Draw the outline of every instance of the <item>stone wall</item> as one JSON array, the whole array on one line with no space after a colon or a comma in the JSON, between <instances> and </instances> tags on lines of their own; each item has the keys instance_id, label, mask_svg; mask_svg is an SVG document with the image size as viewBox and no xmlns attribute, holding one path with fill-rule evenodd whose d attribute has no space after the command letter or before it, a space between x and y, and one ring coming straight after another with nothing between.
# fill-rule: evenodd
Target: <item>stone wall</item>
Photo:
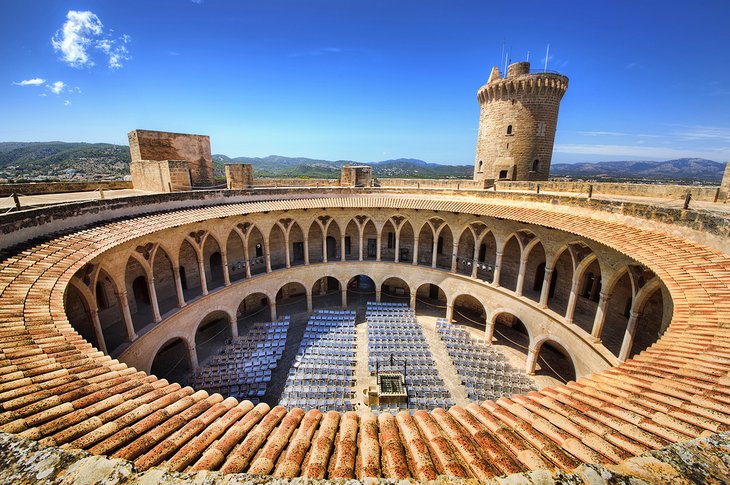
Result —
<instances>
[{"instance_id":1,"label":"stone wall","mask_svg":"<svg viewBox=\"0 0 730 485\"><path fill-rule=\"evenodd\" d=\"M77 192L89 191L102 189L107 190L132 189L132 181L86 181L84 182L62 182L32 183L0 184L0 197L7 197L14 193L27 196L32 195Z\"/></svg>"},{"instance_id":2,"label":"stone wall","mask_svg":"<svg viewBox=\"0 0 730 485\"><path fill-rule=\"evenodd\" d=\"M341 170L340 184L343 186L360 187L372 187L372 169L368 166L344 166Z\"/></svg>"},{"instance_id":3,"label":"stone wall","mask_svg":"<svg viewBox=\"0 0 730 485\"><path fill-rule=\"evenodd\" d=\"M476 190L491 186L492 181L482 180L474 180L454 179L450 180L436 179L420 179L398 178L379 178L377 184L381 187L404 187L427 188L439 188L460 190L471 189Z\"/></svg>"},{"instance_id":4,"label":"stone wall","mask_svg":"<svg viewBox=\"0 0 730 485\"><path fill-rule=\"evenodd\" d=\"M720 191L720 197L726 200L730 197L730 162L727 162L725 170L721 184Z\"/></svg>"},{"instance_id":5,"label":"stone wall","mask_svg":"<svg viewBox=\"0 0 730 485\"><path fill-rule=\"evenodd\" d=\"M214 181L211 150L209 137L205 135L182 134L147 130L133 130L128 135L132 163L152 160L156 161L167 160L187 160L192 184L195 187L208 187L214 185Z\"/></svg>"},{"instance_id":6,"label":"stone wall","mask_svg":"<svg viewBox=\"0 0 730 485\"><path fill-rule=\"evenodd\" d=\"M512 190L537 191L538 184L541 191L550 192L588 194L589 186L593 187L592 195L610 196L614 195L625 196L652 197L666 199L683 199L688 190L692 195L692 199L702 201L715 201L718 194L718 186L695 186L652 184L615 183L564 182L550 181L533 182L523 181L496 181L495 185L497 190Z\"/></svg>"},{"instance_id":7,"label":"stone wall","mask_svg":"<svg viewBox=\"0 0 730 485\"><path fill-rule=\"evenodd\" d=\"M141 161L133 161L130 165L130 169L135 189L153 192L174 192L187 191L191 190L191 174L187 161L177 160L164 160L160 161L152 160L143 160Z\"/></svg>"},{"instance_id":8,"label":"stone wall","mask_svg":"<svg viewBox=\"0 0 730 485\"><path fill-rule=\"evenodd\" d=\"M258 187L336 187L340 186L340 179L318 179L276 178L254 178L253 186Z\"/></svg>"},{"instance_id":9,"label":"stone wall","mask_svg":"<svg viewBox=\"0 0 730 485\"><path fill-rule=\"evenodd\" d=\"M228 189L247 189L253 187L253 166L250 164L225 164L225 172Z\"/></svg>"}]
</instances>

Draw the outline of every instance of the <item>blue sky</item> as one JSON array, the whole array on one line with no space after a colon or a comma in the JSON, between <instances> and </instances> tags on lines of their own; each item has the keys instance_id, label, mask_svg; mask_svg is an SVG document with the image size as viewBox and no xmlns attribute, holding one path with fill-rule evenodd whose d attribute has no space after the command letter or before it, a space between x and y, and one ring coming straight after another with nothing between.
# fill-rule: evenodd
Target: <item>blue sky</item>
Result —
<instances>
[{"instance_id":1,"label":"blue sky","mask_svg":"<svg viewBox=\"0 0 730 485\"><path fill-rule=\"evenodd\" d=\"M730 3L726 0L666 1L593 1L585 0L501 2L431 1L308 1L136 0L120 1L4 0L0 24L0 141L74 141L127 143L126 133L135 128L210 134L213 152L236 156L286 155L365 162L404 157L454 164L473 164L478 124L477 89L486 81L493 65L501 64L503 44L514 62L525 59L529 50L533 67L542 67L550 43L549 69L559 70L571 79L561 107L553 162L702 157L722 162L730 160Z\"/></svg>"}]
</instances>

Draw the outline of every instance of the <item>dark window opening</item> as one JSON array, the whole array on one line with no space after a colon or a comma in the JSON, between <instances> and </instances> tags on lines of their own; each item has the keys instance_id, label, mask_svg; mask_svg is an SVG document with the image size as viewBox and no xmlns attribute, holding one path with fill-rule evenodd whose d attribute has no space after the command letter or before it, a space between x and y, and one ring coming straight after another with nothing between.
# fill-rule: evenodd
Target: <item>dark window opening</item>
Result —
<instances>
[{"instance_id":1,"label":"dark window opening","mask_svg":"<svg viewBox=\"0 0 730 485\"><path fill-rule=\"evenodd\" d=\"M437 244L437 254L443 254L443 237L441 236L439 236Z\"/></svg>"},{"instance_id":2,"label":"dark window opening","mask_svg":"<svg viewBox=\"0 0 730 485\"><path fill-rule=\"evenodd\" d=\"M630 317L631 307L632 307L633 299L632 297L629 297L626 302L626 303L623 314L626 318Z\"/></svg>"},{"instance_id":3,"label":"dark window opening","mask_svg":"<svg viewBox=\"0 0 730 485\"><path fill-rule=\"evenodd\" d=\"M181 284L181 286L183 290L187 290L188 288L186 273L185 268L184 266L180 266L179 269Z\"/></svg>"},{"instance_id":4,"label":"dark window opening","mask_svg":"<svg viewBox=\"0 0 730 485\"><path fill-rule=\"evenodd\" d=\"M351 238L350 236L346 236L345 239L345 253L346 255L350 255L351 253Z\"/></svg>"},{"instance_id":5,"label":"dark window opening","mask_svg":"<svg viewBox=\"0 0 730 485\"><path fill-rule=\"evenodd\" d=\"M508 125L506 132L507 135L512 135L513 133L513 129L512 125Z\"/></svg>"},{"instance_id":6,"label":"dark window opening","mask_svg":"<svg viewBox=\"0 0 730 485\"><path fill-rule=\"evenodd\" d=\"M558 275L558 271L554 269L551 277L549 293L549 298L553 298L555 294Z\"/></svg>"},{"instance_id":7,"label":"dark window opening","mask_svg":"<svg viewBox=\"0 0 730 485\"><path fill-rule=\"evenodd\" d=\"M544 283L545 270L546 264L541 262L536 269L534 281L533 286L533 291L541 291Z\"/></svg>"},{"instance_id":8,"label":"dark window opening","mask_svg":"<svg viewBox=\"0 0 730 485\"><path fill-rule=\"evenodd\" d=\"M255 247L255 253L256 257L262 257L263 255L263 248L261 243L257 243Z\"/></svg>"},{"instance_id":9,"label":"dark window opening","mask_svg":"<svg viewBox=\"0 0 730 485\"><path fill-rule=\"evenodd\" d=\"M501 170L499 173L499 178L502 179L506 179L508 176L508 170Z\"/></svg>"},{"instance_id":10,"label":"dark window opening","mask_svg":"<svg viewBox=\"0 0 730 485\"><path fill-rule=\"evenodd\" d=\"M483 262L485 261L486 253L486 244L481 244L480 247L479 251L478 260L479 262Z\"/></svg>"},{"instance_id":11,"label":"dark window opening","mask_svg":"<svg viewBox=\"0 0 730 485\"><path fill-rule=\"evenodd\" d=\"M134 280L132 285L134 298L138 307L141 304L150 305L150 298L147 285L147 279L143 276L139 276Z\"/></svg>"},{"instance_id":12,"label":"dark window opening","mask_svg":"<svg viewBox=\"0 0 730 485\"><path fill-rule=\"evenodd\" d=\"M539 169L539 163L540 163L538 159L537 159L533 161L532 166L532 170L533 172L537 172Z\"/></svg>"},{"instance_id":13,"label":"dark window opening","mask_svg":"<svg viewBox=\"0 0 730 485\"><path fill-rule=\"evenodd\" d=\"M391 249L395 248L395 234L392 232L388 232L387 237L387 249Z\"/></svg>"},{"instance_id":14,"label":"dark window opening","mask_svg":"<svg viewBox=\"0 0 730 485\"><path fill-rule=\"evenodd\" d=\"M483 161L480 160L478 166L478 172L483 172Z\"/></svg>"},{"instance_id":15,"label":"dark window opening","mask_svg":"<svg viewBox=\"0 0 730 485\"><path fill-rule=\"evenodd\" d=\"M96 297L97 308L100 310L104 310L109 306L103 286L101 282L97 282L95 287Z\"/></svg>"},{"instance_id":16,"label":"dark window opening","mask_svg":"<svg viewBox=\"0 0 730 485\"><path fill-rule=\"evenodd\" d=\"M303 242L294 242L293 245L293 260L298 262L299 261L303 261L304 259L304 247Z\"/></svg>"}]
</instances>

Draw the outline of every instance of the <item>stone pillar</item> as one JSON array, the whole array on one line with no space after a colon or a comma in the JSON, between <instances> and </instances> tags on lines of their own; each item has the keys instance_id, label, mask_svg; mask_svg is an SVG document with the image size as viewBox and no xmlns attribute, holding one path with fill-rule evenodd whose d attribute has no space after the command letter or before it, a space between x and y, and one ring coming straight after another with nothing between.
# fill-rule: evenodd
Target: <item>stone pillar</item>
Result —
<instances>
[{"instance_id":1,"label":"stone pillar","mask_svg":"<svg viewBox=\"0 0 730 485\"><path fill-rule=\"evenodd\" d=\"M381 261L381 252L382 232L382 227L380 232L379 230L376 236L376 260L377 262Z\"/></svg>"},{"instance_id":2,"label":"stone pillar","mask_svg":"<svg viewBox=\"0 0 730 485\"><path fill-rule=\"evenodd\" d=\"M207 282L205 272L204 264L202 254L199 260L198 258L198 264L199 276L202 293L204 295L208 294Z\"/></svg>"},{"instance_id":3,"label":"stone pillar","mask_svg":"<svg viewBox=\"0 0 730 485\"><path fill-rule=\"evenodd\" d=\"M307 312L311 312L313 311L313 307L312 294L308 289L306 292L306 300Z\"/></svg>"},{"instance_id":4,"label":"stone pillar","mask_svg":"<svg viewBox=\"0 0 730 485\"><path fill-rule=\"evenodd\" d=\"M245 271L245 276L246 278L250 278L252 276L250 267L251 267L250 255L248 247L248 238L246 238L246 241L244 245L244 249Z\"/></svg>"},{"instance_id":5,"label":"stone pillar","mask_svg":"<svg viewBox=\"0 0 730 485\"><path fill-rule=\"evenodd\" d=\"M173 272L175 283L176 294L178 302L178 307L181 308L185 306L186 304L183 291L181 279L180 271L178 266L173 266Z\"/></svg>"},{"instance_id":6,"label":"stone pillar","mask_svg":"<svg viewBox=\"0 0 730 485\"><path fill-rule=\"evenodd\" d=\"M492 284L497 287L501 286L500 285L500 278L503 253L502 251L497 251L496 256L494 270L493 280Z\"/></svg>"},{"instance_id":7,"label":"stone pillar","mask_svg":"<svg viewBox=\"0 0 730 485\"><path fill-rule=\"evenodd\" d=\"M730 197L730 161L726 165L723 177L721 182L720 189L718 193L718 201L721 200L725 203Z\"/></svg>"},{"instance_id":8,"label":"stone pillar","mask_svg":"<svg viewBox=\"0 0 730 485\"><path fill-rule=\"evenodd\" d=\"M362 227L358 227L359 229L359 257L358 261L363 261L364 250L363 246L364 240L364 228Z\"/></svg>"},{"instance_id":9,"label":"stone pillar","mask_svg":"<svg viewBox=\"0 0 730 485\"><path fill-rule=\"evenodd\" d=\"M415 292L410 294L410 308L414 309L415 311L416 305L416 296Z\"/></svg>"},{"instance_id":10,"label":"stone pillar","mask_svg":"<svg viewBox=\"0 0 730 485\"><path fill-rule=\"evenodd\" d=\"M195 345L191 344L187 346L189 359L192 370L194 373L199 371L199 365Z\"/></svg>"},{"instance_id":11,"label":"stone pillar","mask_svg":"<svg viewBox=\"0 0 730 485\"><path fill-rule=\"evenodd\" d=\"M285 251L285 267L290 269L291 265L290 250L289 239L289 235L288 231L284 233Z\"/></svg>"},{"instance_id":12,"label":"stone pillar","mask_svg":"<svg viewBox=\"0 0 730 485\"><path fill-rule=\"evenodd\" d=\"M451 271L452 273L457 271L457 261L458 245L458 241L454 241L453 245L452 246L451 267Z\"/></svg>"},{"instance_id":13,"label":"stone pillar","mask_svg":"<svg viewBox=\"0 0 730 485\"><path fill-rule=\"evenodd\" d=\"M487 320L486 322L485 331L485 339L487 343L491 345L493 338L494 331L495 327L495 323L491 320Z\"/></svg>"},{"instance_id":14,"label":"stone pillar","mask_svg":"<svg viewBox=\"0 0 730 485\"><path fill-rule=\"evenodd\" d=\"M534 375L538 356L538 351L530 346L526 361L526 370L525 370L528 375Z\"/></svg>"},{"instance_id":15,"label":"stone pillar","mask_svg":"<svg viewBox=\"0 0 730 485\"><path fill-rule=\"evenodd\" d=\"M472 263L472 268L471 277L473 278L477 278L478 264L478 260L479 242L476 242L473 254Z\"/></svg>"},{"instance_id":16,"label":"stone pillar","mask_svg":"<svg viewBox=\"0 0 730 485\"><path fill-rule=\"evenodd\" d=\"M277 313L276 302L274 301L270 301L269 305L270 311L271 320L274 321L277 319Z\"/></svg>"},{"instance_id":17,"label":"stone pillar","mask_svg":"<svg viewBox=\"0 0 730 485\"><path fill-rule=\"evenodd\" d=\"M577 303L578 283L577 279L575 277L571 286L571 290L566 311L565 318L565 324L572 324Z\"/></svg>"},{"instance_id":18,"label":"stone pillar","mask_svg":"<svg viewBox=\"0 0 730 485\"><path fill-rule=\"evenodd\" d=\"M308 234L304 234L303 244L304 258L304 265L307 266L310 264L309 255L309 249Z\"/></svg>"},{"instance_id":19,"label":"stone pillar","mask_svg":"<svg viewBox=\"0 0 730 485\"><path fill-rule=\"evenodd\" d=\"M545 269L539 304L541 308L547 308L548 304L548 299L552 280L552 276L554 268L545 266Z\"/></svg>"},{"instance_id":20,"label":"stone pillar","mask_svg":"<svg viewBox=\"0 0 730 485\"><path fill-rule=\"evenodd\" d=\"M347 306L347 290L346 288L342 288L341 291L341 306L344 308L348 307Z\"/></svg>"},{"instance_id":21,"label":"stone pillar","mask_svg":"<svg viewBox=\"0 0 730 485\"><path fill-rule=\"evenodd\" d=\"M147 280L148 291L153 314L153 321L158 324L161 320L161 317L159 309L159 305L157 299L156 290L154 284L154 277L148 277Z\"/></svg>"},{"instance_id":22,"label":"stone pillar","mask_svg":"<svg viewBox=\"0 0 730 485\"><path fill-rule=\"evenodd\" d=\"M522 296L523 294L524 282L526 269L526 265L527 261L526 258L521 258L516 287L515 291L518 296Z\"/></svg>"},{"instance_id":23,"label":"stone pillar","mask_svg":"<svg viewBox=\"0 0 730 485\"><path fill-rule=\"evenodd\" d=\"M97 342L98 349L104 353L104 354L108 354L103 333L99 317L99 312L98 308L94 308L91 312L92 325Z\"/></svg>"},{"instance_id":24,"label":"stone pillar","mask_svg":"<svg viewBox=\"0 0 730 485\"><path fill-rule=\"evenodd\" d=\"M378 288L376 288L376 302L381 302L381 290Z\"/></svg>"},{"instance_id":25,"label":"stone pillar","mask_svg":"<svg viewBox=\"0 0 730 485\"><path fill-rule=\"evenodd\" d=\"M224 286L230 286L231 283L228 265L227 253L225 250L221 250L221 263L223 271Z\"/></svg>"},{"instance_id":26,"label":"stone pillar","mask_svg":"<svg viewBox=\"0 0 730 485\"><path fill-rule=\"evenodd\" d=\"M135 332L132 319L128 301L127 296L126 290L121 290L117 295L121 305L122 309L122 314L124 322L128 340L132 342L138 338Z\"/></svg>"},{"instance_id":27,"label":"stone pillar","mask_svg":"<svg viewBox=\"0 0 730 485\"><path fill-rule=\"evenodd\" d=\"M418 265L418 261L419 243L419 235L414 235L413 259L412 262L413 265Z\"/></svg>"},{"instance_id":28,"label":"stone pillar","mask_svg":"<svg viewBox=\"0 0 730 485\"><path fill-rule=\"evenodd\" d=\"M438 256L437 252L438 248L438 236L434 236L433 238L432 251L432 262L431 267L436 269L437 265L437 260Z\"/></svg>"},{"instance_id":29,"label":"stone pillar","mask_svg":"<svg viewBox=\"0 0 730 485\"><path fill-rule=\"evenodd\" d=\"M395 232L395 248L394 262L398 263L400 258L399 259L400 241L400 229L396 229Z\"/></svg>"},{"instance_id":30,"label":"stone pillar","mask_svg":"<svg viewBox=\"0 0 730 485\"><path fill-rule=\"evenodd\" d=\"M230 325L231 325L231 334L234 338L239 336L237 322L238 321L234 318L233 318Z\"/></svg>"},{"instance_id":31,"label":"stone pillar","mask_svg":"<svg viewBox=\"0 0 730 485\"><path fill-rule=\"evenodd\" d=\"M595 317L593 325L591 334L595 342L597 343L601 341L601 336L602 332L605 322L607 311L608 303L611 295L603 292L601 292Z\"/></svg>"},{"instance_id":32,"label":"stone pillar","mask_svg":"<svg viewBox=\"0 0 730 485\"><path fill-rule=\"evenodd\" d=\"M325 228L321 226L320 227L322 231L322 262L326 263L328 262L327 255L327 232Z\"/></svg>"},{"instance_id":33,"label":"stone pillar","mask_svg":"<svg viewBox=\"0 0 730 485\"><path fill-rule=\"evenodd\" d=\"M446 320L448 323L452 323L453 319L454 305L452 304L447 304L446 307Z\"/></svg>"},{"instance_id":34,"label":"stone pillar","mask_svg":"<svg viewBox=\"0 0 730 485\"><path fill-rule=\"evenodd\" d=\"M346 253L345 251L346 245L345 241L346 237L343 230L341 235L340 248L340 261L345 263L346 259Z\"/></svg>"},{"instance_id":35,"label":"stone pillar","mask_svg":"<svg viewBox=\"0 0 730 485\"><path fill-rule=\"evenodd\" d=\"M625 362L629 357L636 333L638 320L642 313L631 311L624 337L618 358L620 362Z\"/></svg>"},{"instance_id":36,"label":"stone pillar","mask_svg":"<svg viewBox=\"0 0 730 485\"><path fill-rule=\"evenodd\" d=\"M272 272L271 263L270 253L269 242L268 240L264 240L264 250L265 260L266 270L267 274Z\"/></svg>"}]
</instances>

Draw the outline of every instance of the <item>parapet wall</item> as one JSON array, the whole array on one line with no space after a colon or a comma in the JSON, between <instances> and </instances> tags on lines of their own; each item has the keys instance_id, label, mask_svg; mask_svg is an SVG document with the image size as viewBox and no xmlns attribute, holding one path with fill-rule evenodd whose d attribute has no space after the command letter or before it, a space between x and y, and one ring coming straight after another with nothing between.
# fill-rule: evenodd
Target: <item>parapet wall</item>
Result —
<instances>
[{"instance_id":1,"label":"parapet wall","mask_svg":"<svg viewBox=\"0 0 730 485\"><path fill-rule=\"evenodd\" d=\"M543 181L539 182L515 181L499 181L494 184L498 190L514 190L537 191L538 184L541 191L567 193L580 193L587 194L592 185L593 195L619 195L645 197L649 198L653 197L665 199L683 199L688 191L692 194L692 199L702 201L717 201L719 187L715 186L694 186L651 184L614 183L564 182Z\"/></svg>"},{"instance_id":2,"label":"parapet wall","mask_svg":"<svg viewBox=\"0 0 730 485\"><path fill-rule=\"evenodd\" d=\"M492 180L480 180L456 179L452 180L432 179L389 178L382 178L377 180L380 187L404 187L427 188L437 188L461 190L471 189L475 190L487 188L492 185Z\"/></svg>"},{"instance_id":3,"label":"parapet wall","mask_svg":"<svg viewBox=\"0 0 730 485\"><path fill-rule=\"evenodd\" d=\"M340 187L340 179L309 179L287 178L254 178L253 183L254 187Z\"/></svg>"},{"instance_id":4,"label":"parapet wall","mask_svg":"<svg viewBox=\"0 0 730 485\"><path fill-rule=\"evenodd\" d=\"M132 189L132 181L86 181L84 182L64 182L32 183L0 184L0 197L6 197L15 193L19 195L33 195L58 193L81 192L102 189L107 190Z\"/></svg>"}]
</instances>

